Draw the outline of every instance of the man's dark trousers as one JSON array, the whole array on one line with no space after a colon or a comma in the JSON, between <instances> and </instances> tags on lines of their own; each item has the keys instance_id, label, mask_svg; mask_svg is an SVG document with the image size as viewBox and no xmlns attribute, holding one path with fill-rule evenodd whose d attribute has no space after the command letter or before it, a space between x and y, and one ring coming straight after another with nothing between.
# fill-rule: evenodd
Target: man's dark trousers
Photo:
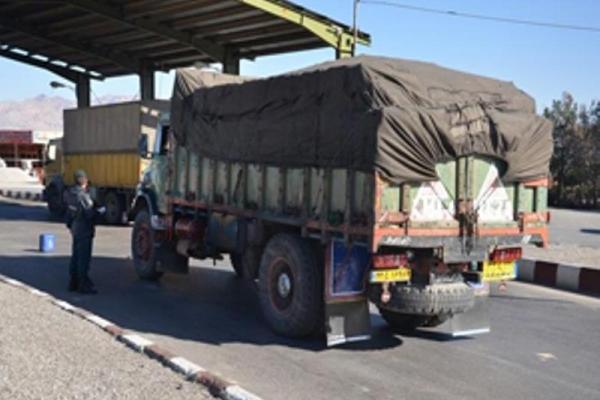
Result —
<instances>
[{"instance_id":1,"label":"man's dark trousers","mask_svg":"<svg viewBox=\"0 0 600 400\"><path fill-rule=\"evenodd\" d=\"M69 269L71 280L78 283L80 288L89 284L90 282L88 275L91 260L93 237L87 235L85 236L73 236L72 249L72 254Z\"/></svg>"}]
</instances>

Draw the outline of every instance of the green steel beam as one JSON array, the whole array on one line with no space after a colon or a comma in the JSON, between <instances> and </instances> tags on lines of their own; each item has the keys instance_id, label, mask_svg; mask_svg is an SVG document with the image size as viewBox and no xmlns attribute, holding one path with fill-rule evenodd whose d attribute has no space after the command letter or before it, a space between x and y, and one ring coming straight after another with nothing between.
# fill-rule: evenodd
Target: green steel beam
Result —
<instances>
[{"instance_id":1,"label":"green steel beam","mask_svg":"<svg viewBox=\"0 0 600 400\"><path fill-rule=\"evenodd\" d=\"M338 25L331 21L327 21L303 9L284 1L268 0L237 0L244 4L249 5L280 18L296 24L303 27L321 39L336 50L338 58L353 56L354 48L354 32L350 29ZM367 35L359 34L357 40L358 44L366 45L370 45L371 41Z\"/></svg>"}]
</instances>

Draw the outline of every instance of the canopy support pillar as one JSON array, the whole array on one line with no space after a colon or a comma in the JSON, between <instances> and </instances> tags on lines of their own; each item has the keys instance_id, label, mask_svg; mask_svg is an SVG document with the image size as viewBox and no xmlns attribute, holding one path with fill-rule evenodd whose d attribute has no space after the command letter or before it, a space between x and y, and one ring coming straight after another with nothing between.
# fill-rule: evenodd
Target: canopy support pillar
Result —
<instances>
[{"instance_id":1,"label":"canopy support pillar","mask_svg":"<svg viewBox=\"0 0 600 400\"><path fill-rule=\"evenodd\" d=\"M90 105L90 96L91 92L90 81L89 77L81 74L77 74L77 79L75 83L76 89L77 104L78 108L89 107Z\"/></svg>"},{"instance_id":2,"label":"canopy support pillar","mask_svg":"<svg viewBox=\"0 0 600 400\"><path fill-rule=\"evenodd\" d=\"M139 74L140 82L140 96L141 100L155 100L155 93L154 70L147 68L143 68Z\"/></svg>"},{"instance_id":3,"label":"canopy support pillar","mask_svg":"<svg viewBox=\"0 0 600 400\"><path fill-rule=\"evenodd\" d=\"M240 59L239 55L235 53L230 51L226 51L225 58L223 62L223 72L227 74L236 75L240 75Z\"/></svg>"}]
</instances>

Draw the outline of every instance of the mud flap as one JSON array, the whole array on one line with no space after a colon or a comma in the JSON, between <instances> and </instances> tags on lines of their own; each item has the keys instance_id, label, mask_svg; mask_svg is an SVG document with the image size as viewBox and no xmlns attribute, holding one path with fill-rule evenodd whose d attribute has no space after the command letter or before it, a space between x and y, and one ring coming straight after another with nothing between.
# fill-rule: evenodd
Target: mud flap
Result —
<instances>
[{"instance_id":1,"label":"mud flap","mask_svg":"<svg viewBox=\"0 0 600 400\"><path fill-rule=\"evenodd\" d=\"M334 240L329 243L325 256L325 325L328 346L370 339L371 335L369 305L366 295L366 276L369 266L370 255L367 246L362 244L348 244L340 240Z\"/></svg>"},{"instance_id":2,"label":"mud flap","mask_svg":"<svg viewBox=\"0 0 600 400\"><path fill-rule=\"evenodd\" d=\"M327 346L333 346L346 343L371 339L370 330L371 332L369 306L367 300L358 300L360 301L337 303L330 303L326 304L326 318Z\"/></svg>"},{"instance_id":3,"label":"mud flap","mask_svg":"<svg viewBox=\"0 0 600 400\"><path fill-rule=\"evenodd\" d=\"M489 296L489 284L473 284L469 283L475 291L475 300L474 307L465 313L457 314L447 320L442 324L438 326L429 328L419 328L425 331L432 332L453 337L462 337L478 335L490 332Z\"/></svg>"}]
</instances>

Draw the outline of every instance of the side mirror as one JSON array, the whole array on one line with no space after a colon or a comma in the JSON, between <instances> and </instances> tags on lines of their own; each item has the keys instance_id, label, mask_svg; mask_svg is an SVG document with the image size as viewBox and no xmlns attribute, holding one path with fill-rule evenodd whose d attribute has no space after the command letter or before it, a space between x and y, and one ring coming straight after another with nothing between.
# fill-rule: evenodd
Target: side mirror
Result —
<instances>
[{"instance_id":1,"label":"side mirror","mask_svg":"<svg viewBox=\"0 0 600 400\"><path fill-rule=\"evenodd\" d=\"M148 135L146 134L141 134L138 144L138 149L139 155L143 158L148 158L149 151L148 150Z\"/></svg>"}]
</instances>

